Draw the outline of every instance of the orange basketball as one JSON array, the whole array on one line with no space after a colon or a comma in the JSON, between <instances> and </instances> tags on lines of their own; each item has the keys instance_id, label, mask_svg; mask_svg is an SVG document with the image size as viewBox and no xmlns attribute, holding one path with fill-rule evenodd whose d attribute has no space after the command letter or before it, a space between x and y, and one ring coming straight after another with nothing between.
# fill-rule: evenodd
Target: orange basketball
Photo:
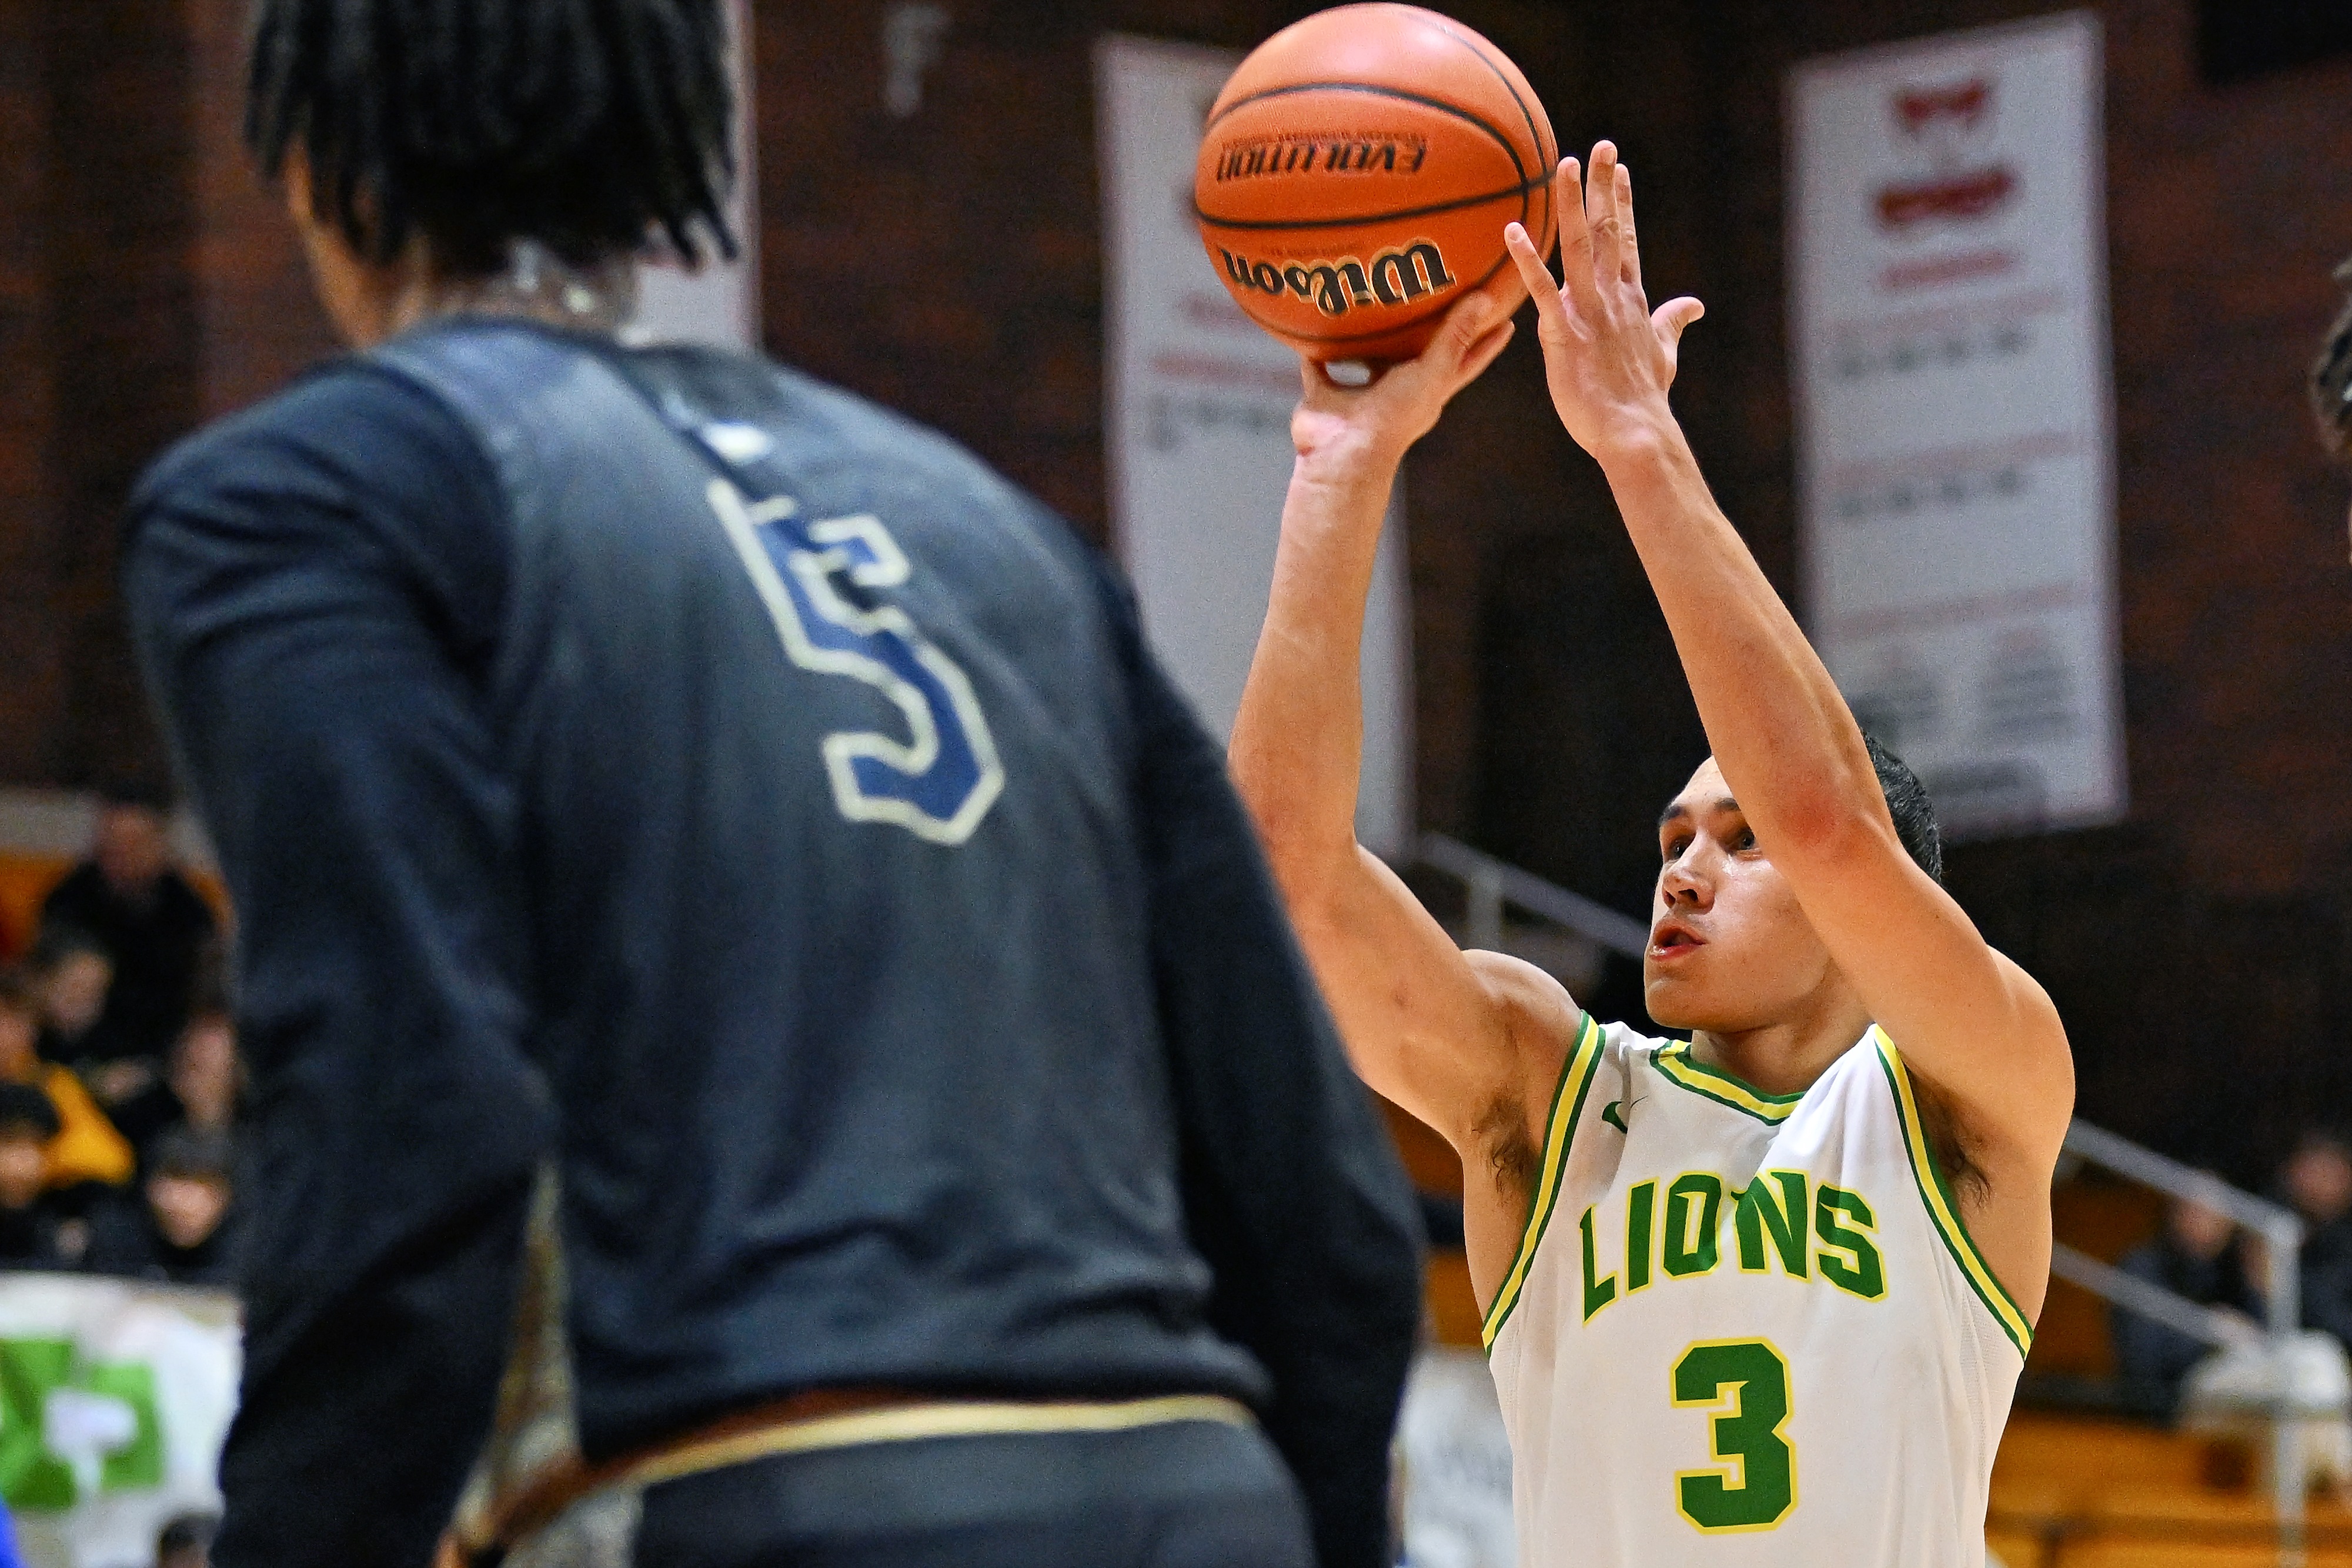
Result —
<instances>
[{"instance_id":1,"label":"orange basketball","mask_svg":"<svg viewBox=\"0 0 2352 1568\"><path fill-rule=\"evenodd\" d=\"M1358 4L1318 13L1272 37L1245 58L1213 105L1196 169L1194 204L1208 255L1243 310L1270 332L1318 361L1395 361L1419 353L1450 305L1508 264L1502 229L1515 220L1547 251L1553 235L1551 178L1559 155L1546 113L1517 66L1478 33L1433 12L1401 4Z\"/></svg>"}]
</instances>

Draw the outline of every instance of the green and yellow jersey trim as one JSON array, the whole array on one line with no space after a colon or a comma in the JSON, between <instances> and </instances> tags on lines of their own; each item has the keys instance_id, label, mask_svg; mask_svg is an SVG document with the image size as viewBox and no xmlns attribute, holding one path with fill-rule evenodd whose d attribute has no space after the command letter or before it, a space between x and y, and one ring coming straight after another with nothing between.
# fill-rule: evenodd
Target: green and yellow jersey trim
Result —
<instances>
[{"instance_id":1,"label":"green and yellow jersey trim","mask_svg":"<svg viewBox=\"0 0 2352 1568\"><path fill-rule=\"evenodd\" d=\"M1488 1351L1518 1301L1534 1258L1556 1207L1573 1135L1601 1059L1604 1040L1600 1025L1586 1012L1575 1045L1565 1062L1548 1113L1542 1157L1518 1250L1482 1322L1482 1343Z\"/></svg>"},{"instance_id":2,"label":"green and yellow jersey trim","mask_svg":"<svg viewBox=\"0 0 2352 1568\"><path fill-rule=\"evenodd\" d=\"M1802 1092L1783 1095L1769 1094L1756 1089L1729 1073L1691 1059L1689 1040L1673 1040L1656 1048L1652 1054L1653 1064L1664 1076L1686 1090L1773 1125L1785 1121L1803 1098Z\"/></svg>"},{"instance_id":3,"label":"green and yellow jersey trim","mask_svg":"<svg viewBox=\"0 0 2352 1568\"><path fill-rule=\"evenodd\" d=\"M1885 1033L1874 1026L1871 1035L1891 1089L1915 1179L1934 1228L1967 1281L2022 1356L2030 1353L2034 1328L1983 1259L1960 1218L1958 1207L1927 1140L1908 1072L1901 1056Z\"/></svg>"}]
</instances>

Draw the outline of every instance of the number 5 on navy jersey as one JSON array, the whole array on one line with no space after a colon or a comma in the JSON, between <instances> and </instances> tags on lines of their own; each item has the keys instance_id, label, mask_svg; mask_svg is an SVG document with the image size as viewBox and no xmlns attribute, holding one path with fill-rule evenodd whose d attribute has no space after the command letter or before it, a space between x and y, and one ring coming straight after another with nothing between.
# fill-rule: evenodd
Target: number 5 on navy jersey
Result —
<instances>
[{"instance_id":1,"label":"number 5 on navy jersey","mask_svg":"<svg viewBox=\"0 0 2352 1568\"><path fill-rule=\"evenodd\" d=\"M801 524L793 502L782 497L751 506L730 482L717 478L707 492L772 616L790 661L804 670L858 680L890 698L908 725L907 742L876 731L840 731L825 736L821 746L838 811L849 821L891 822L931 842L957 846L971 837L1002 790L1003 774L986 720L962 669L927 639L903 612L887 603L865 610L841 592L839 580L870 590L906 582L910 565L878 519L867 515Z\"/></svg>"}]
</instances>

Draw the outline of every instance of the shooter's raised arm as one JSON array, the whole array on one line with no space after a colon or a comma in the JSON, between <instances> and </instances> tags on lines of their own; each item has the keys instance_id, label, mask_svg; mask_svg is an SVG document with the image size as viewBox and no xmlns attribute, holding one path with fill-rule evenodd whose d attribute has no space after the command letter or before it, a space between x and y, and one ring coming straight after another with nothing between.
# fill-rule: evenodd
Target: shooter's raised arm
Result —
<instances>
[{"instance_id":1,"label":"shooter's raised arm","mask_svg":"<svg viewBox=\"0 0 2352 1568\"><path fill-rule=\"evenodd\" d=\"M1858 727L1829 674L1708 490L1668 402L1681 332L1702 313L1697 300L1679 298L1651 312L1642 285L1629 176L1607 141L1595 148L1590 183L1580 187L1575 160L1563 161L1559 176L1562 286L1515 225L1507 238L1537 304L1551 398L1570 433L1601 465L1670 628L1717 762L1755 835L1874 1019L1959 1113L1969 1148L1991 1189L1979 1238L1993 1263L2017 1281L2038 1277L2048 1258L2046 1181L2072 1110L2073 1075L2063 1029L2042 988L1985 943L1964 912L1903 850Z\"/></svg>"},{"instance_id":2,"label":"shooter's raised arm","mask_svg":"<svg viewBox=\"0 0 2352 1568\"><path fill-rule=\"evenodd\" d=\"M1575 1019L1574 1006L1549 978L1498 955L1465 955L1388 868L1356 842L1353 827L1361 753L1360 638L1383 517L1403 453L1433 425L1449 398L1485 369L1508 340L1516 283L1509 280L1459 305L1421 358L1389 369L1366 389L1343 389L1311 363L1292 429L1297 455L1285 506L1271 601L1230 745L1233 776L1259 826L1287 904L1359 1072L1376 1089L1437 1128L1463 1150L1518 1129L1477 1125L1517 1084L1519 1041L1557 1032L1563 1045L1534 1044L1547 1087ZM1515 1027L1531 1015L1558 1023L1557 1031ZM1473 1261L1482 1249L1473 1202Z\"/></svg>"}]
</instances>

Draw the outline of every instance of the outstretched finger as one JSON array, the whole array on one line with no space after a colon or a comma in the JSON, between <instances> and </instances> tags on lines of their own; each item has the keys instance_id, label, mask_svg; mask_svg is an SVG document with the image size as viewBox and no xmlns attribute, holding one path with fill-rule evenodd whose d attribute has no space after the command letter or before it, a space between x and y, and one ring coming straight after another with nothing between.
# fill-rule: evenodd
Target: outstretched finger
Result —
<instances>
[{"instance_id":1,"label":"outstretched finger","mask_svg":"<svg viewBox=\"0 0 2352 1568\"><path fill-rule=\"evenodd\" d=\"M1570 322L1559 287L1525 228L1516 222L1505 225L1506 246L1536 307L1540 326L1556 333L1566 332Z\"/></svg>"},{"instance_id":2,"label":"outstretched finger","mask_svg":"<svg viewBox=\"0 0 2352 1568\"><path fill-rule=\"evenodd\" d=\"M1594 146L1586 192L1587 223L1591 235L1592 274L1597 283L1614 284L1622 281L1622 226L1617 205L1617 171L1619 166L1613 143L1604 140Z\"/></svg>"},{"instance_id":3,"label":"outstretched finger","mask_svg":"<svg viewBox=\"0 0 2352 1568\"><path fill-rule=\"evenodd\" d=\"M1562 282L1570 298L1575 301L1581 312L1597 307L1598 298L1595 290L1593 237L1585 209L1584 193L1576 159L1563 159L1558 173L1558 217Z\"/></svg>"},{"instance_id":4,"label":"outstretched finger","mask_svg":"<svg viewBox=\"0 0 2352 1568\"><path fill-rule=\"evenodd\" d=\"M1551 235L1540 252L1547 261L1557 252L1564 256L1569 245L1570 214L1581 214L1581 196L1579 165L1573 157L1563 157L1554 169L1551 210Z\"/></svg>"},{"instance_id":5,"label":"outstretched finger","mask_svg":"<svg viewBox=\"0 0 2352 1568\"><path fill-rule=\"evenodd\" d=\"M1613 191L1613 195L1622 234L1622 266L1621 275L1622 280L1638 290L1642 287L1642 275L1632 191L1632 179L1629 167L1621 162L1617 165Z\"/></svg>"}]
</instances>

